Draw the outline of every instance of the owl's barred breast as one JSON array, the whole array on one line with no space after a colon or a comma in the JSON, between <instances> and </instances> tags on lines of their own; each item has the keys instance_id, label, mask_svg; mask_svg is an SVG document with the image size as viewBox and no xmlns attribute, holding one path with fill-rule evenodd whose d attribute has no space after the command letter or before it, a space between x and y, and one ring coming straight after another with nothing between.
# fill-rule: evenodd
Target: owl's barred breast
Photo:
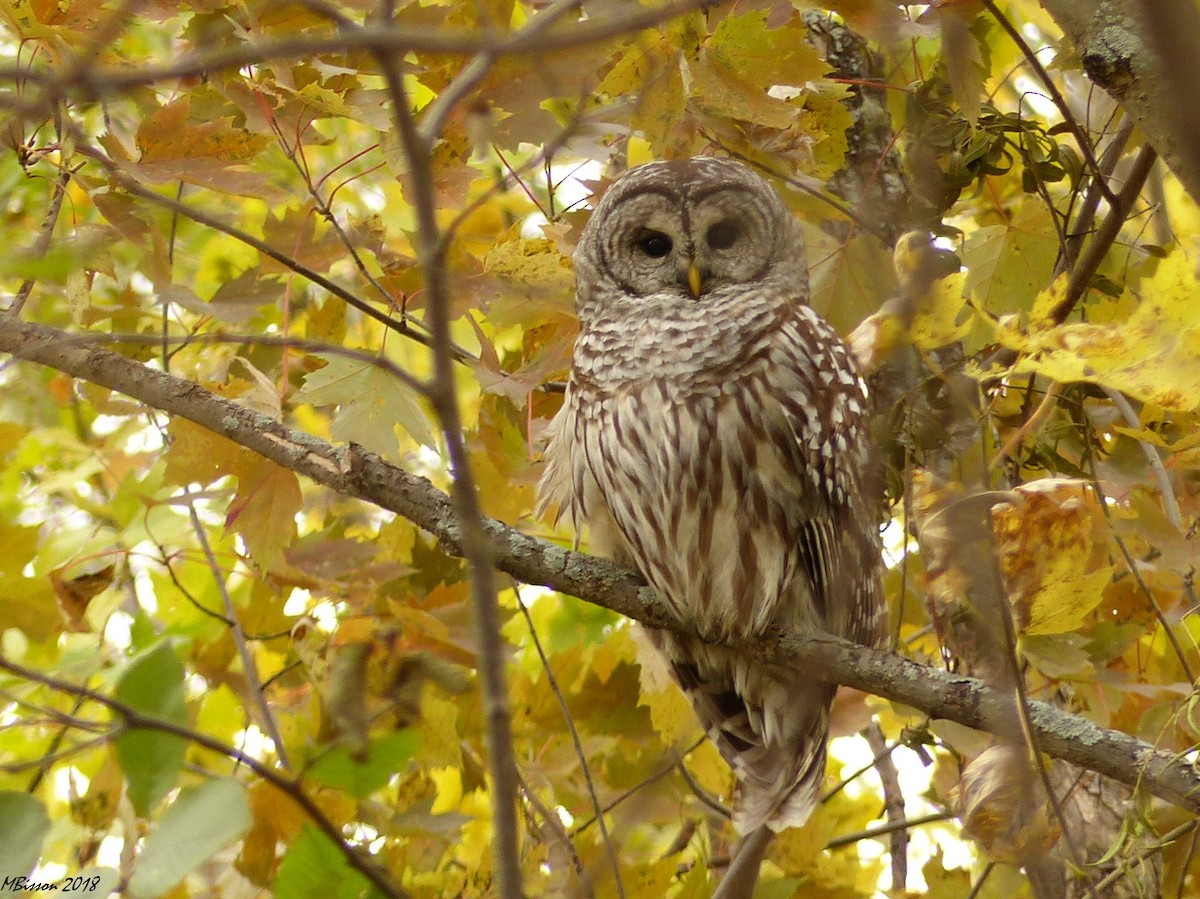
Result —
<instances>
[{"instance_id":1,"label":"owl's barred breast","mask_svg":"<svg viewBox=\"0 0 1200 899\"><path fill-rule=\"evenodd\" d=\"M753 326L719 335L697 331L684 352L656 350L652 334L594 332L579 342L574 386L579 392L579 412L573 421L572 482L589 522L610 515L617 528L593 528L593 541L618 539L618 546L592 548L629 558L678 614L711 639L762 632L772 625L815 627L807 584L795 579L798 548L785 537L795 529L803 507L801 492L810 485L797 482L790 436L778 439L789 428L781 406L770 399L771 339L780 326L780 314L770 310ZM775 614L788 591L796 594L785 606L789 621L775 621Z\"/></svg>"},{"instance_id":2,"label":"owl's barred breast","mask_svg":"<svg viewBox=\"0 0 1200 899\"><path fill-rule=\"evenodd\" d=\"M594 320L577 341L572 376L577 383L599 389L616 389L652 378L684 390L708 390L728 380L728 375L754 356L769 350L771 336L793 311L791 306L764 292L742 290L717 290L702 303L682 303L675 296L644 297L635 319L625 316Z\"/></svg>"}]
</instances>

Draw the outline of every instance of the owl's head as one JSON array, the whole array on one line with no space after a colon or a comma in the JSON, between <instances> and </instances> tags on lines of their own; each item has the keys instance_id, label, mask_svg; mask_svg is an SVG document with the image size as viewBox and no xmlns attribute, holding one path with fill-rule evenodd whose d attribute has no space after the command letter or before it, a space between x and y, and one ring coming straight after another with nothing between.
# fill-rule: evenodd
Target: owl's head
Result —
<instances>
[{"instance_id":1,"label":"owl's head","mask_svg":"<svg viewBox=\"0 0 1200 899\"><path fill-rule=\"evenodd\" d=\"M798 223L774 188L766 180L742 164L728 159L700 157L652 163L631 170L614 183L596 207L574 254L577 284L577 307L584 326L600 317L632 318L693 311L730 298L731 290L742 295L748 287L769 288L800 303L807 295L807 271L803 237Z\"/></svg>"}]
</instances>

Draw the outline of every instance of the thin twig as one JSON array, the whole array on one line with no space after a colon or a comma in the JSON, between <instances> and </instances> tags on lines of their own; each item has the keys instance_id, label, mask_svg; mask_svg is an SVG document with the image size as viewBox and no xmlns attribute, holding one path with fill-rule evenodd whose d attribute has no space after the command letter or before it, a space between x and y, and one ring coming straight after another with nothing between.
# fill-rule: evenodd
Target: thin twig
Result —
<instances>
[{"instance_id":1,"label":"thin twig","mask_svg":"<svg viewBox=\"0 0 1200 899\"><path fill-rule=\"evenodd\" d=\"M1136 439L1157 481L1166 516L1176 530L1182 533L1184 529L1181 512L1168 474L1157 449L1144 440ZM1104 393L1119 411L1129 427L1135 431L1141 428L1139 417L1123 394L1109 387L1102 387Z\"/></svg>"},{"instance_id":2,"label":"thin twig","mask_svg":"<svg viewBox=\"0 0 1200 899\"><path fill-rule=\"evenodd\" d=\"M905 801L900 787L898 773L886 740L878 721L873 719L866 729L865 737L876 757L875 768L882 784L887 825L893 827L889 843L893 891L902 891L906 889L908 868L907 859L908 843L906 829L903 825L905 821Z\"/></svg>"},{"instance_id":3,"label":"thin twig","mask_svg":"<svg viewBox=\"0 0 1200 899\"><path fill-rule=\"evenodd\" d=\"M953 819L955 815L949 811L934 812L908 819L899 819L832 839L824 845L826 850L833 850L865 840L904 832L910 828ZM904 889L902 881L898 886L894 880L892 889L902 894Z\"/></svg>"},{"instance_id":4,"label":"thin twig","mask_svg":"<svg viewBox=\"0 0 1200 899\"><path fill-rule=\"evenodd\" d=\"M1065 250L1057 261L1053 276L1071 270L1076 263L1081 247L1092 227L1103 192L1099 187L1110 178L1135 127L1133 119L1126 115L1118 131L1109 142L1099 160L1101 178L1091 180L1076 218L1070 225Z\"/></svg>"},{"instance_id":5,"label":"thin twig","mask_svg":"<svg viewBox=\"0 0 1200 899\"><path fill-rule=\"evenodd\" d=\"M1147 144L1139 151L1120 193L1113 202L1105 219L1071 272L1063 298L1048 312L1048 318L1055 323L1063 322L1091 284L1092 278L1117 237L1141 191L1158 154L1153 147Z\"/></svg>"},{"instance_id":6,"label":"thin twig","mask_svg":"<svg viewBox=\"0 0 1200 899\"><path fill-rule=\"evenodd\" d=\"M407 321L397 319L379 310L340 285L252 235L192 206L169 199L143 186L118 170L114 174L123 190L184 216L199 224L225 234L253 248L347 303L367 316L410 339L427 347L431 346L431 338L412 329ZM451 348L458 361L477 361L472 354L458 347Z\"/></svg>"},{"instance_id":7,"label":"thin twig","mask_svg":"<svg viewBox=\"0 0 1200 899\"><path fill-rule=\"evenodd\" d=\"M1057 405L1057 401L1063 390L1063 385L1059 382L1053 382L1046 391L1042 400L1035 411L1005 443L988 464L988 469L993 471L1012 457L1025 438L1037 431Z\"/></svg>"},{"instance_id":8,"label":"thin twig","mask_svg":"<svg viewBox=\"0 0 1200 899\"><path fill-rule=\"evenodd\" d=\"M55 227L59 217L66 190L73 172L64 166L55 179L49 207L37 239L31 251L32 258L39 258L45 255L50 245ZM17 317L23 309L36 283L35 278L27 278L20 286L13 301L3 313Z\"/></svg>"},{"instance_id":9,"label":"thin twig","mask_svg":"<svg viewBox=\"0 0 1200 899\"><path fill-rule=\"evenodd\" d=\"M540 799L518 770L518 778L522 793L527 801L543 820L545 829L549 831L570 856L584 894L589 899L594 898L594 889L585 866L564 826L557 816Z\"/></svg>"},{"instance_id":10,"label":"thin twig","mask_svg":"<svg viewBox=\"0 0 1200 899\"><path fill-rule=\"evenodd\" d=\"M732 812L715 797L710 794L696 781L687 768L681 755L675 758L675 767L693 794L708 808L720 816L728 820L732 819Z\"/></svg>"},{"instance_id":11,"label":"thin twig","mask_svg":"<svg viewBox=\"0 0 1200 899\"><path fill-rule=\"evenodd\" d=\"M1009 19L997 7L994 0L983 0L984 5L1013 41L1044 85L1052 101L1075 138L1085 162L1099 185L1107 201L1112 205L1116 205L1117 199L1103 177L1102 171L1095 158L1090 140L1072 113L1066 101L1053 80L1023 37Z\"/></svg>"},{"instance_id":12,"label":"thin twig","mask_svg":"<svg viewBox=\"0 0 1200 899\"><path fill-rule=\"evenodd\" d=\"M199 517L192 497L186 496L186 506L192 527L205 558L208 568L222 600L234 643L241 661L247 689L258 711L259 718L274 745L275 753L284 769L290 771L292 768L284 742L273 713L266 699L254 656L248 645L223 573L212 550L205 528Z\"/></svg>"},{"instance_id":13,"label":"thin twig","mask_svg":"<svg viewBox=\"0 0 1200 899\"><path fill-rule=\"evenodd\" d=\"M1195 838L1200 821L1193 819L1176 827L1153 843L1138 850L1135 861L1141 862L1162 851L1181 837L1191 832ZM1099 892L1112 886L1126 877L1131 876L1130 866L1133 860L1123 860L1118 866L1101 880L1094 885ZM1186 875L1187 866L1182 868Z\"/></svg>"},{"instance_id":14,"label":"thin twig","mask_svg":"<svg viewBox=\"0 0 1200 899\"><path fill-rule=\"evenodd\" d=\"M84 702L82 698L77 697L74 706L46 748L41 757L37 762L38 769L27 788L27 792L31 794L35 793L59 754L58 749L70 729L76 726L74 718ZM77 747L67 751L76 751Z\"/></svg>"},{"instance_id":15,"label":"thin twig","mask_svg":"<svg viewBox=\"0 0 1200 899\"><path fill-rule=\"evenodd\" d=\"M1138 565L1122 537L1116 532L1105 491L1099 480L1094 455L1091 451L1091 441L1090 432L1085 431L1085 445L1092 489L1096 492L1100 508L1108 524L1110 535L1125 562L1127 568L1161 627L1176 656L1183 671L1190 681L1195 685L1195 678L1185 652L1174 629L1150 587L1142 576ZM1197 646L1193 637L1193 647Z\"/></svg>"},{"instance_id":16,"label":"thin twig","mask_svg":"<svg viewBox=\"0 0 1200 899\"><path fill-rule=\"evenodd\" d=\"M636 794L642 789L662 779L677 769L677 761L672 761L671 763L653 773L618 795L607 803L601 810L604 814L608 814L619 805ZM597 818L593 816L575 827L571 834L573 838L597 822ZM706 738L702 737L693 744L686 752L690 753L700 746Z\"/></svg>"},{"instance_id":17,"label":"thin twig","mask_svg":"<svg viewBox=\"0 0 1200 899\"><path fill-rule=\"evenodd\" d=\"M977 899L995 867L995 862L988 862L981 874L978 881L973 885L966 899Z\"/></svg>"},{"instance_id":18,"label":"thin twig","mask_svg":"<svg viewBox=\"0 0 1200 899\"><path fill-rule=\"evenodd\" d=\"M535 649L550 687L559 705L580 764L580 768L613 872L618 896L624 899L625 893L618 854L603 815L586 754L568 706L544 650L531 615L519 592L519 585L512 580L512 590L519 608L525 620Z\"/></svg>"},{"instance_id":19,"label":"thin twig","mask_svg":"<svg viewBox=\"0 0 1200 899\"><path fill-rule=\"evenodd\" d=\"M1179 880L1176 899L1184 899L1184 890L1187 884L1192 862L1197 850L1198 839L1200 841L1200 829L1193 828L1189 845L1188 850L1180 866ZM1191 823L1195 823L1196 819L1193 819Z\"/></svg>"},{"instance_id":20,"label":"thin twig","mask_svg":"<svg viewBox=\"0 0 1200 899\"><path fill-rule=\"evenodd\" d=\"M860 767L844 778L823 794L820 798L820 803L825 804L847 787L851 783L877 766L883 757L892 753L903 744L899 742L895 742L876 752L871 761Z\"/></svg>"}]
</instances>

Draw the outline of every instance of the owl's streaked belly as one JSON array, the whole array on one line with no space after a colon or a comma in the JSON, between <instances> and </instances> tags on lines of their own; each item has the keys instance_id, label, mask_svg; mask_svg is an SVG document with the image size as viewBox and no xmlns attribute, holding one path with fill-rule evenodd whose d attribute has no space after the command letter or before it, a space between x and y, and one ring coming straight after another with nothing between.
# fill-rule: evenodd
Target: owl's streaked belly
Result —
<instances>
[{"instance_id":1,"label":"owl's streaked belly","mask_svg":"<svg viewBox=\"0 0 1200 899\"><path fill-rule=\"evenodd\" d=\"M681 617L692 622L706 638L760 633L772 625L807 629L818 625L812 618L812 602L779 602L793 591L808 591L809 585L799 573L796 534L802 484L794 464L780 449L791 441L767 436L770 429L787 428L781 411L753 398L766 396L765 388L749 377L715 391L680 395L679 388L652 381L624 385L591 405L588 413L577 418L571 467L592 533L592 551L628 557Z\"/></svg>"}]
</instances>

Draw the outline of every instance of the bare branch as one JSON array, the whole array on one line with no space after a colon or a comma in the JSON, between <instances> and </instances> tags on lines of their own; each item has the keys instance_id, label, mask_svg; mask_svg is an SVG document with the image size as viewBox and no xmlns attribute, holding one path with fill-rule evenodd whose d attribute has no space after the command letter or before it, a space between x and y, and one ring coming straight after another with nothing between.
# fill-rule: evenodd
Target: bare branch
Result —
<instances>
[{"instance_id":1,"label":"bare branch","mask_svg":"<svg viewBox=\"0 0 1200 899\"><path fill-rule=\"evenodd\" d=\"M577 756L599 830L614 873L615 883L619 897L624 899L625 893L617 851L605 821L586 754L569 708L543 647L531 614L519 593L518 585L513 581L513 589L517 604L526 622L534 647L550 686L562 713Z\"/></svg>"}]
</instances>

